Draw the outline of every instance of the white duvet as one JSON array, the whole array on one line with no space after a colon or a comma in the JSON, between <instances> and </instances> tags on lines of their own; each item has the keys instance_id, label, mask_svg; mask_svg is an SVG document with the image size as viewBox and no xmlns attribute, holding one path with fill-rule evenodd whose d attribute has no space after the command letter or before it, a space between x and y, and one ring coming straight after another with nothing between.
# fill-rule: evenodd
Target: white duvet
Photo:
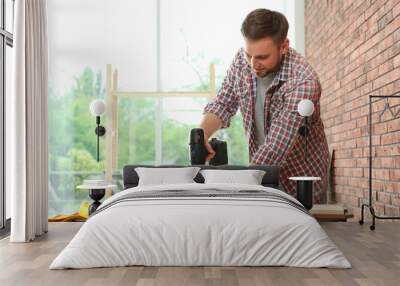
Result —
<instances>
[{"instance_id":1,"label":"white duvet","mask_svg":"<svg viewBox=\"0 0 400 286\"><path fill-rule=\"evenodd\" d=\"M50 269L106 267L135 265L156 266L268 266L317 267L350 268L350 264L314 218L290 205L254 198L211 198L159 198L128 201L111 204L123 196L128 196L132 192L176 190L203 190L213 188L220 190L262 190L285 197L297 203L294 198L276 189L259 186L234 184L192 184L137 187L126 190L107 199L100 207L105 209L89 219L81 228L72 240L50 265Z\"/></svg>"}]
</instances>

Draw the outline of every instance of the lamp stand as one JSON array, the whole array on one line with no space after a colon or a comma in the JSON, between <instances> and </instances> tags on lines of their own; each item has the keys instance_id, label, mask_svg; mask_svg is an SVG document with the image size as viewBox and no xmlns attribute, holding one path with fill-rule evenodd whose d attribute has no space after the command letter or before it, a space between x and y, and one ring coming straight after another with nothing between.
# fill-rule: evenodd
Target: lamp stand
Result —
<instances>
[{"instance_id":1,"label":"lamp stand","mask_svg":"<svg viewBox=\"0 0 400 286\"><path fill-rule=\"evenodd\" d=\"M313 182L320 179L320 177L308 177L306 172L303 177L291 177L288 179L296 181L296 187L297 199L303 204L306 209L310 210L313 206ZM304 154L305 158L304 158L306 165L308 161L307 146L307 139L309 131L308 126L308 116L304 116L304 125L299 128L299 134L304 137L305 142L304 147Z\"/></svg>"},{"instance_id":2,"label":"lamp stand","mask_svg":"<svg viewBox=\"0 0 400 286\"><path fill-rule=\"evenodd\" d=\"M88 213L89 211L89 216L96 211L99 206L101 205L100 200L104 197L106 189L90 189L89 192L89 196L95 201L89 206Z\"/></svg>"},{"instance_id":3,"label":"lamp stand","mask_svg":"<svg viewBox=\"0 0 400 286\"><path fill-rule=\"evenodd\" d=\"M307 165L307 162L308 158L307 153L307 142L308 130L309 132L308 127L308 117L305 117L305 161Z\"/></svg>"},{"instance_id":4,"label":"lamp stand","mask_svg":"<svg viewBox=\"0 0 400 286\"><path fill-rule=\"evenodd\" d=\"M300 135L304 137L305 139L304 149L305 159L306 165L307 163L308 158L307 153L307 138L309 130L308 129L308 118L306 115L304 118L304 125L300 127L299 131Z\"/></svg>"},{"instance_id":5,"label":"lamp stand","mask_svg":"<svg viewBox=\"0 0 400 286\"><path fill-rule=\"evenodd\" d=\"M311 180L297 180L297 200L299 200L303 204L305 208L309 210L312 208L313 204L313 181Z\"/></svg>"},{"instance_id":6,"label":"lamp stand","mask_svg":"<svg viewBox=\"0 0 400 286\"><path fill-rule=\"evenodd\" d=\"M95 130L95 134L97 135L97 162L99 162L99 137L104 135L106 131L104 127L100 125L100 116L96 116L96 124L97 126Z\"/></svg>"}]
</instances>

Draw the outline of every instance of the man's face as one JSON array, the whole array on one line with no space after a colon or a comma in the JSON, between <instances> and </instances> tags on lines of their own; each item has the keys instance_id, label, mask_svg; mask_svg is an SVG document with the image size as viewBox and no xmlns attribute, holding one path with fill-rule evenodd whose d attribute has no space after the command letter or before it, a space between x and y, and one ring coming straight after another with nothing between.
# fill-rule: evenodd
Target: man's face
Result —
<instances>
[{"instance_id":1,"label":"man's face","mask_svg":"<svg viewBox=\"0 0 400 286\"><path fill-rule=\"evenodd\" d=\"M257 77L263 77L269 73L274 72L278 70L281 63L283 56L288 52L289 42L287 38L280 44L276 43L271 37L266 37L258 40L251 40L245 39L245 51L246 57L253 71Z\"/></svg>"}]
</instances>

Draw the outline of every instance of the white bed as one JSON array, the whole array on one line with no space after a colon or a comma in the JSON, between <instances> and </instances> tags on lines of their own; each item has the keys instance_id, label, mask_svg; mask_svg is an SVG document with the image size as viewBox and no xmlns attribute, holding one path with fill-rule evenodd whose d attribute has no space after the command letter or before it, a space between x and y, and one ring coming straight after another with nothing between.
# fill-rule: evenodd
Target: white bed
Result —
<instances>
[{"instance_id":1,"label":"white bed","mask_svg":"<svg viewBox=\"0 0 400 286\"><path fill-rule=\"evenodd\" d=\"M294 198L276 189L261 186L237 184L181 184L134 187L121 192L106 200L100 207L97 213L86 222L72 240L50 265L50 269L108 267L135 265L156 266L277 266L350 268L351 265L314 218L294 204L299 204ZM137 195L178 190L186 195L177 195L170 197L143 198ZM253 197L252 191L263 191L269 199L264 199L264 193L259 197ZM242 195L216 196L215 192L237 193ZM199 196L190 196L191 192L211 195Z\"/></svg>"}]
</instances>

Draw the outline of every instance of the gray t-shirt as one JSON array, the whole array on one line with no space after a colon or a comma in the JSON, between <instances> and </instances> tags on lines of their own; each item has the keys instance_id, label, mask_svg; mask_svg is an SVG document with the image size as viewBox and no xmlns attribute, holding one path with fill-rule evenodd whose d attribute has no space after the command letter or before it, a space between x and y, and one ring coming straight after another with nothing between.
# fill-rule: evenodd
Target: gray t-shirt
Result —
<instances>
[{"instance_id":1,"label":"gray t-shirt","mask_svg":"<svg viewBox=\"0 0 400 286\"><path fill-rule=\"evenodd\" d=\"M266 77L260 78L257 77L256 84L257 84L256 91L256 97L254 114L255 124L255 128L257 141L259 145L263 144L265 140L264 125L265 118L264 105L265 101L266 91L271 84L276 74L277 73L270 73L265 76Z\"/></svg>"}]
</instances>

